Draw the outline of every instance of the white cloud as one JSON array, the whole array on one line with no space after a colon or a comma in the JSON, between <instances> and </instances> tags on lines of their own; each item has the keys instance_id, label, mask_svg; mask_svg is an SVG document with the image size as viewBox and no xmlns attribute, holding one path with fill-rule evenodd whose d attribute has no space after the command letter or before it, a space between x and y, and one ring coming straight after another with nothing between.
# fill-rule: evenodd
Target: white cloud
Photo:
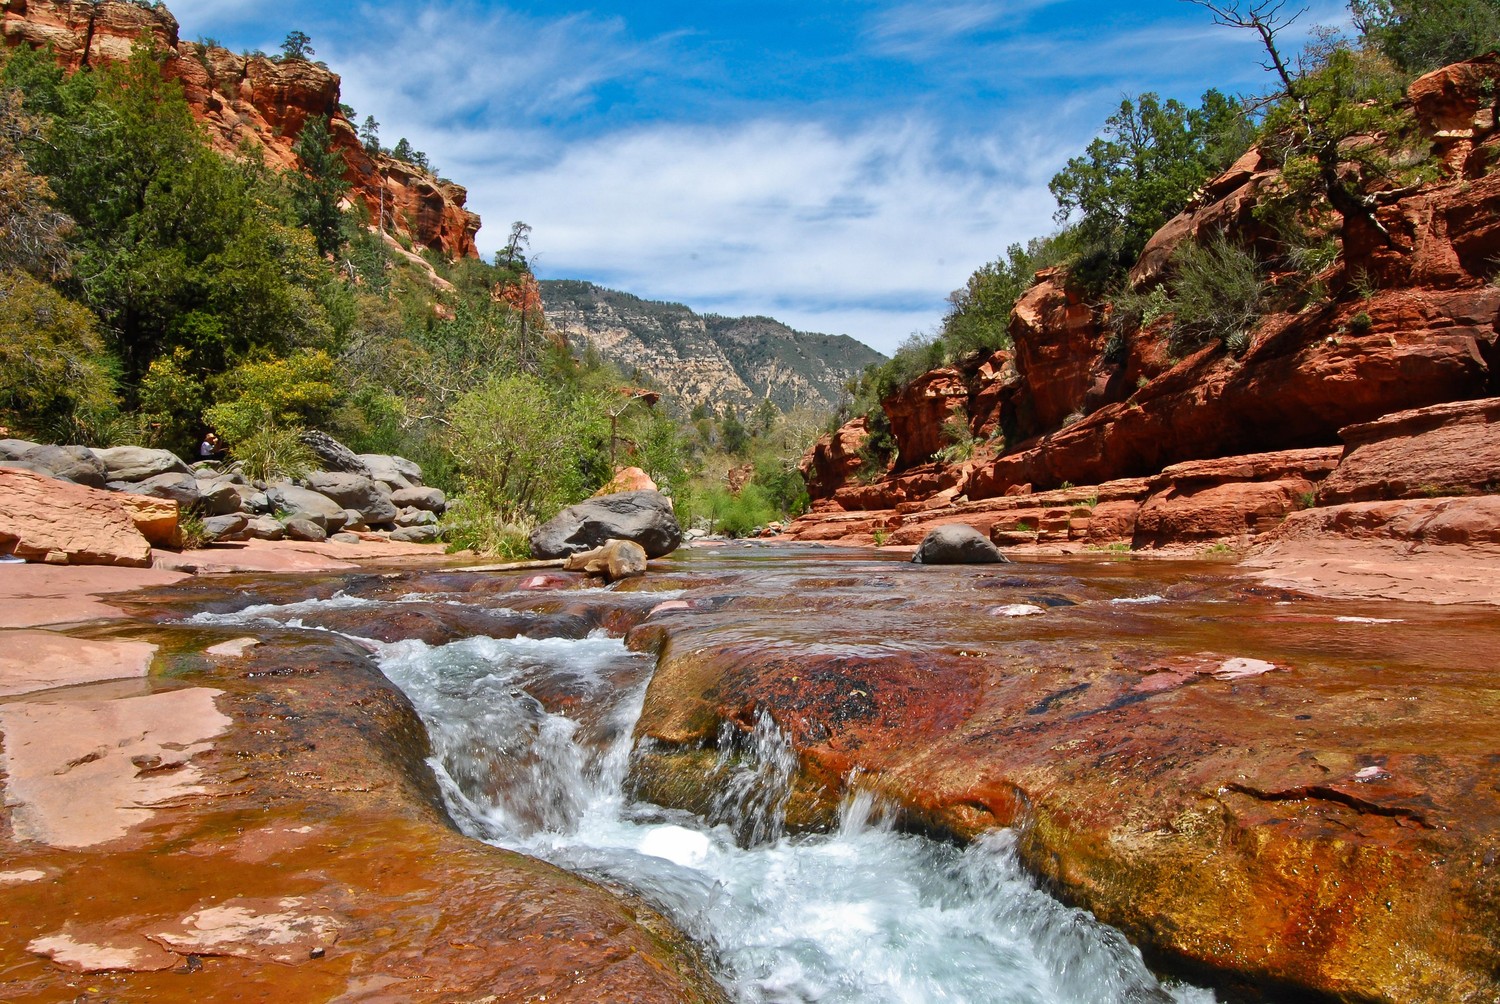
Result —
<instances>
[{"instance_id":1,"label":"white cloud","mask_svg":"<svg viewBox=\"0 0 1500 1004\"><path fill-rule=\"evenodd\" d=\"M522 218L534 225L533 250L544 275L586 277L648 297L681 300L699 309L768 314L809 328L853 335L888 351L915 328L928 328L942 316L943 297L1010 242L1048 231L1052 206L1039 165L1055 164L1060 154L1045 141L1017 132L1010 141L975 143L962 160L947 156L937 129L921 122L880 123L846 134L816 123L763 119L721 128L675 126L643 127L570 145L550 164L517 172L500 163L463 164L463 176L473 179L472 201L498 221ZM501 223L485 239L491 248L504 236Z\"/></svg>"},{"instance_id":2,"label":"white cloud","mask_svg":"<svg viewBox=\"0 0 1500 1004\"><path fill-rule=\"evenodd\" d=\"M1054 4L1060 0L973 0L959 3L915 3L902 5L879 13L873 18L866 34L883 54L922 58L936 54L957 38L1004 24L1012 24L1034 10Z\"/></svg>"}]
</instances>

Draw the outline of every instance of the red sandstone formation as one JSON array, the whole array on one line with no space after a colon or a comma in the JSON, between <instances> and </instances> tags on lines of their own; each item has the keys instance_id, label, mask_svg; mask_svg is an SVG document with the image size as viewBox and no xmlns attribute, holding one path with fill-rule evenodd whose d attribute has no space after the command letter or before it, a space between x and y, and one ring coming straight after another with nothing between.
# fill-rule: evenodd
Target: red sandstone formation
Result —
<instances>
[{"instance_id":1,"label":"red sandstone formation","mask_svg":"<svg viewBox=\"0 0 1500 1004\"><path fill-rule=\"evenodd\" d=\"M6 45L51 46L59 62L68 71L127 59L144 32L166 56L165 73L182 81L188 101L216 149L233 157L246 141L261 149L270 166L286 169L298 166L293 146L308 118L326 116L334 142L344 158L351 195L364 203L372 220L384 219L386 229L452 258L477 255L475 237L481 219L465 208L466 189L384 154L371 157L340 108L340 78L321 65L301 60L274 60L261 56L245 56L179 39L178 21L163 7L148 8L117 0L0 0L0 37Z\"/></svg>"},{"instance_id":2,"label":"red sandstone formation","mask_svg":"<svg viewBox=\"0 0 1500 1004\"><path fill-rule=\"evenodd\" d=\"M814 450L806 460L816 513L792 527L794 537L862 540L877 529L903 539L915 532L914 511L951 509L1031 491L1149 477L1188 461L1335 446L1346 428L1350 464L1331 482L1325 502L1496 489L1500 472L1463 444L1491 419L1474 417L1437 446L1380 419L1391 414L1500 393L1500 290L1490 282L1500 247L1500 172L1487 173L1500 147L1493 83L1500 80L1500 56L1445 67L1413 83L1411 104L1448 173L1437 182L1380 195L1379 218L1398 239L1395 248L1347 248L1342 259L1319 277L1332 296L1264 316L1238 358L1215 343L1177 361L1168 356L1163 323L1113 334L1105 306L1090 303L1061 269L1042 271L1011 315L1012 352L927 374L882 403L901 451L886 477L866 485L838 484L836 468ZM1252 215L1257 199L1276 174L1252 149L1151 239L1130 277L1139 290L1162 281L1179 244L1222 230L1267 252L1269 235ZM1262 529L1294 509L1320 481L1299 475L1258 488L1214 489L1233 512L1188 507L1207 523L1194 527L1180 517L1189 497L1204 501L1202 490L1156 499L1141 525L1116 514L1114 537L1147 544L1237 536L1235 528ZM957 465L932 462L944 419L964 410L979 444L973 459ZM1356 427L1372 423L1375 439L1413 435L1417 441L1391 443L1379 463ZM1424 452L1430 472L1394 472L1415 449ZM864 519L826 522L839 512L865 511ZM1055 523L1063 517L1040 505L1032 515Z\"/></svg>"}]
</instances>

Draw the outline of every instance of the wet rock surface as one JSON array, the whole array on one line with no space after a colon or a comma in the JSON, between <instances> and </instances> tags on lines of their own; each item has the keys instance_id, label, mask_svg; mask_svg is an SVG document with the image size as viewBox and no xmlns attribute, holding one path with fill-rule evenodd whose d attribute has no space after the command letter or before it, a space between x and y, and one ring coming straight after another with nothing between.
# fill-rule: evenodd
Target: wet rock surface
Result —
<instances>
[{"instance_id":1,"label":"wet rock surface","mask_svg":"<svg viewBox=\"0 0 1500 1004\"><path fill-rule=\"evenodd\" d=\"M84 983L110 999L185 1002L224 1000L622 1000L660 1002L723 1000L690 947L650 908L547 865L461 837L445 820L430 769L426 734L404 695L382 677L363 645L331 633L267 626L253 638L224 628L175 623L192 611L332 595L348 585L395 599L388 579L361 574L297 579L223 576L129 602L134 620L81 633L74 654L96 650L127 661L158 647L151 677L0 699L5 795L0 813L0 947L7 998L73 1001ZM367 637L390 620L390 605L371 603L365 624L343 625ZM66 799L65 783L75 777L88 784ZM107 789L88 779L99 772L115 778ZM452 631L466 634L491 624L459 624ZM135 738L116 745L110 727Z\"/></svg>"},{"instance_id":2,"label":"wet rock surface","mask_svg":"<svg viewBox=\"0 0 1500 1004\"><path fill-rule=\"evenodd\" d=\"M637 735L653 742L636 766L641 791L658 801L702 810L712 748L725 721L748 733L759 712L769 712L802 758L798 784L787 809L792 826L828 827L852 777L901 805L907 825L966 839L996 826L1016 826L1024 860L1065 896L1122 929L1156 957L1242 992L1300 999L1411 1001L1487 1000L1495 994L1497 880L1489 864L1500 851L1494 825L1500 802L1492 784L1491 680L1478 654L1500 640L1493 618L1485 609L1338 605L1242 584L1210 564L1113 562L1105 559L1017 564L995 572L928 568L915 591L898 564L813 559L760 569L749 559L735 600L708 611L688 591L680 608L660 611L632 634L632 643L662 653Z\"/></svg>"},{"instance_id":3,"label":"wet rock surface","mask_svg":"<svg viewBox=\"0 0 1500 1004\"><path fill-rule=\"evenodd\" d=\"M398 999L715 1000L688 950L653 911L541 864L459 837L440 817L421 726L358 638L435 645L470 637L582 638L601 629L659 657L636 734L634 790L658 804L709 814L723 781L716 747L771 723L798 758L786 819L792 829L827 829L851 788L877 792L911 829L962 839L1013 826L1021 859L1059 893L1124 931L1161 965L1253 997L1363 1001L1479 1001L1495 996L1499 890L1490 863L1500 852L1487 653L1500 641L1491 609L1316 600L1249 582L1224 563L1123 561L1109 555L984 567L914 568L890 552L750 547L680 552L643 577L600 589L579 573L474 573L452 568L335 570L297 576L205 576L125 600L134 621L80 632L102 643L157 646L156 673L127 694L21 695L0 708L113 701L218 691L211 704L229 723L211 736L122 753L136 781L182 782L180 795L135 813L123 835L72 850L21 839L16 805L0 811L0 910L18 922L0 927L9 983L34 999L67 999L68 981L91 971L125 999ZM575 681L534 677L525 688L541 709L587 713Z\"/></svg>"}]
</instances>

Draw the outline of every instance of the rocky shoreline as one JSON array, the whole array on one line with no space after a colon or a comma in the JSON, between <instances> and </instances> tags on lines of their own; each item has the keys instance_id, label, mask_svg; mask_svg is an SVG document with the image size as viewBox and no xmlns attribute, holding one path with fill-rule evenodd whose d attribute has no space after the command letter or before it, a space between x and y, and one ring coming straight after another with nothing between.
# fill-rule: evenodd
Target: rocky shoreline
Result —
<instances>
[{"instance_id":1,"label":"rocky shoreline","mask_svg":"<svg viewBox=\"0 0 1500 1004\"><path fill-rule=\"evenodd\" d=\"M299 574L266 579L263 560L242 564L258 573L192 577L162 570L17 566L0 574L7 628L0 633L0 733L4 738L4 806L0 808L0 910L9 920L0 930L8 988L33 1000L73 1000L85 984L125 998L170 1001L241 999L383 1001L489 999L723 1001L695 949L650 907L554 868L462 837L447 820L427 764L427 734L409 704L358 645L333 635L284 630L240 638L230 631L142 620L141 587L192 586L190 605L344 572L356 565L326 556L316 572L286 544L268 550ZM376 576L384 566L368 544L360 564ZM30 617L16 617L18 601L35 600ZM183 603L179 587L154 602Z\"/></svg>"},{"instance_id":2,"label":"rocky shoreline","mask_svg":"<svg viewBox=\"0 0 1500 1004\"><path fill-rule=\"evenodd\" d=\"M603 625L659 657L637 737L649 741L633 771L640 790L662 804L702 810L723 726L746 729L764 708L791 739L801 764L787 819L792 827L826 828L853 776L902 808L908 826L967 839L993 826L1017 826L1024 860L1040 876L1175 968L1243 990L1281 986L1329 1000L1482 1000L1485 994L1489 820L1499 810L1482 776L1484 674L1454 670L1425 676L1422 700L1403 704L1409 681L1351 661L1259 659L1280 632L1356 631L1312 601L1248 582L1231 562L1148 562L1143 581L1179 579L1172 602L1203 603L1186 623L1256 603L1267 620L1226 648L1138 639L1049 653L1050 625L1112 609L1088 583L1132 568L1107 552L982 569L845 566L843 551L770 546L807 570L698 573L693 560L664 562L634 588L683 590L681 600L643 607L631 593L577 592L582 575L550 575L533 582L541 608ZM461 838L438 809L420 722L359 645L328 632L275 629L255 633L175 623L186 612L350 591L368 598L437 590L463 600L460 607L381 618L378 637L440 639L494 631L491 596L526 577L464 574L438 552L382 560L376 544L340 557L281 542L242 551L243 566L214 557L216 573L13 565L0 576L0 607L36 613L26 628L7 617L0 677L6 777L0 903L27 922L0 928L15 979L38 999L64 999L82 970L123 994L200 1001L249 986L286 1000L442 1000L484 992L503 1000L721 1000L700 958L654 910L544 865ZM906 601L912 626L894 628L880 591L915 573L936 578ZM1034 597L1017 640L987 606L1014 588ZM1425 627L1382 657L1401 666L1448 629ZM922 654L854 655L895 630ZM1414 607L1387 599L1353 612L1412 618ZM931 646L979 630L988 649ZM798 630L819 633L817 650L798 647ZM181 978L204 965L214 982ZM264 574L271 555L285 572Z\"/></svg>"}]
</instances>

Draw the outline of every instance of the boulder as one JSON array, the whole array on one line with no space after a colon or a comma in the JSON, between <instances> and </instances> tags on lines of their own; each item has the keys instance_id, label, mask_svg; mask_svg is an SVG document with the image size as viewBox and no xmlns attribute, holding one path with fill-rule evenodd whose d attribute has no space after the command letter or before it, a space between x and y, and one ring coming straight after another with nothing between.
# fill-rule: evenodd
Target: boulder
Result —
<instances>
[{"instance_id":1,"label":"boulder","mask_svg":"<svg viewBox=\"0 0 1500 1004\"><path fill-rule=\"evenodd\" d=\"M441 531L438 526L414 526L395 530L390 535L390 540L403 543L435 543L440 539Z\"/></svg>"},{"instance_id":2,"label":"boulder","mask_svg":"<svg viewBox=\"0 0 1500 1004\"><path fill-rule=\"evenodd\" d=\"M414 508L440 514L446 510L447 504L446 494L439 489L430 487L418 487L414 488L394 490L391 494L391 502L399 509Z\"/></svg>"},{"instance_id":3,"label":"boulder","mask_svg":"<svg viewBox=\"0 0 1500 1004\"><path fill-rule=\"evenodd\" d=\"M118 482L140 482L160 474L175 473L191 475L191 469L178 457L169 451L132 446L121 446L93 451L106 468L108 480Z\"/></svg>"},{"instance_id":4,"label":"boulder","mask_svg":"<svg viewBox=\"0 0 1500 1004\"><path fill-rule=\"evenodd\" d=\"M136 527L152 545L172 549L181 548L180 519L180 506L173 500L149 496L124 493L119 493L114 496L124 508Z\"/></svg>"},{"instance_id":5,"label":"boulder","mask_svg":"<svg viewBox=\"0 0 1500 1004\"><path fill-rule=\"evenodd\" d=\"M681 529L673 513L671 501L659 492L640 491L621 493L588 500L565 510L552 520L532 532L530 542L533 557L546 560L560 558L599 547L611 539L628 540L641 544L650 558L661 557L674 551L681 543Z\"/></svg>"},{"instance_id":6,"label":"boulder","mask_svg":"<svg viewBox=\"0 0 1500 1004\"><path fill-rule=\"evenodd\" d=\"M247 484L234 483L230 485L240 498L240 509L244 512L263 515L271 512L273 507L269 499L264 492Z\"/></svg>"},{"instance_id":7,"label":"boulder","mask_svg":"<svg viewBox=\"0 0 1500 1004\"><path fill-rule=\"evenodd\" d=\"M1496 492L1500 487L1500 397L1456 402L1391 414L1372 422L1345 427L1340 434L1347 446L1341 461L1319 490L1319 504L1331 504Z\"/></svg>"},{"instance_id":8,"label":"boulder","mask_svg":"<svg viewBox=\"0 0 1500 1004\"><path fill-rule=\"evenodd\" d=\"M28 561L46 561L50 563L114 565L132 567L148 567L151 559L151 546L115 494L70 483L11 467L0 468L0 554L13 554Z\"/></svg>"},{"instance_id":9,"label":"boulder","mask_svg":"<svg viewBox=\"0 0 1500 1004\"><path fill-rule=\"evenodd\" d=\"M243 514L233 513L207 517L202 522L205 539L209 541L234 540L244 539L244 534L248 526L248 519Z\"/></svg>"},{"instance_id":10,"label":"boulder","mask_svg":"<svg viewBox=\"0 0 1500 1004\"><path fill-rule=\"evenodd\" d=\"M566 570L582 571L590 575L602 575L610 582L644 575L647 570L647 558L645 550L633 541L609 540L601 547L592 551L578 553L568 557L564 566Z\"/></svg>"},{"instance_id":11,"label":"boulder","mask_svg":"<svg viewBox=\"0 0 1500 1004\"><path fill-rule=\"evenodd\" d=\"M986 536L968 524L956 523L939 526L929 531L922 541L912 561L921 564L983 564L1004 562L1008 560Z\"/></svg>"},{"instance_id":12,"label":"boulder","mask_svg":"<svg viewBox=\"0 0 1500 1004\"><path fill-rule=\"evenodd\" d=\"M330 541L345 544L357 544L361 543L362 538L356 533L342 531L332 535L328 538Z\"/></svg>"},{"instance_id":13,"label":"boulder","mask_svg":"<svg viewBox=\"0 0 1500 1004\"><path fill-rule=\"evenodd\" d=\"M396 519L397 509L392 503L390 490L382 483L356 474L336 472L316 472L306 476L305 481L308 488L331 499L344 509L353 510L363 517L362 521L371 525L389 523Z\"/></svg>"},{"instance_id":14,"label":"boulder","mask_svg":"<svg viewBox=\"0 0 1500 1004\"><path fill-rule=\"evenodd\" d=\"M266 497L274 509L313 521L325 532L343 528L345 517L345 508L334 500L317 492L283 483L272 486L266 490Z\"/></svg>"},{"instance_id":15,"label":"boulder","mask_svg":"<svg viewBox=\"0 0 1500 1004\"><path fill-rule=\"evenodd\" d=\"M316 430L310 430L301 434L299 438L319 459L325 471L352 474L367 478L372 476L369 468L356 454L327 434Z\"/></svg>"},{"instance_id":16,"label":"boulder","mask_svg":"<svg viewBox=\"0 0 1500 1004\"><path fill-rule=\"evenodd\" d=\"M244 501L238 489L241 487L226 481L211 481L199 480L197 484L200 493L199 508L206 516L222 516L239 512L244 508Z\"/></svg>"},{"instance_id":17,"label":"boulder","mask_svg":"<svg viewBox=\"0 0 1500 1004\"><path fill-rule=\"evenodd\" d=\"M361 454L358 459L365 464L372 478L385 484L393 490L422 486L421 470L419 465L407 459L389 455Z\"/></svg>"},{"instance_id":18,"label":"boulder","mask_svg":"<svg viewBox=\"0 0 1500 1004\"><path fill-rule=\"evenodd\" d=\"M54 477L95 488L105 488L108 478L106 467L90 448L82 446L62 446L40 445L24 452L18 459L50 472Z\"/></svg>"},{"instance_id":19,"label":"boulder","mask_svg":"<svg viewBox=\"0 0 1500 1004\"><path fill-rule=\"evenodd\" d=\"M247 539L253 539L271 541L278 541L284 539L286 535L286 529L280 522L269 516L261 515L250 518L244 531Z\"/></svg>"},{"instance_id":20,"label":"boulder","mask_svg":"<svg viewBox=\"0 0 1500 1004\"><path fill-rule=\"evenodd\" d=\"M29 451L37 448L39 444L29 441L18 439L0 439L0 461L9 460L19 460Z\"/></svg>"},{"instance_id":21,"label":"boulder","mask_svg":"<svg viewBox=\"0 0 1500 1004\"><path fill-rule=\"evenodd\" d=\"M312 519L301 516L295 516L284 523L284 532L286 539L307 542L321 542L327 539L328 533L321 525Z\"/></svg>"},{"instance_id":22,"label":"boulder","mask_svg":"<svg viewBox=\"0 0 1500 1004\"><path fill-rule=\"evenodd\" d=\"M345 518L344 529L353 530L368 530L368 525L363 514L356 510L350 509L345 509Z\"/></svg>"},{"instance_id":23,"label":"boulder","mask_svg":"<svg viewBox=\"0 0 1500 1004\"><path fill-rule=\"evenodd\" d=\"M435 513L422 509L408 508L399 513L394 521L397 527L404 528L404 527L437 525L438 519Z\"/></svg>"},{"instance_id":24,"label":"boulder","mask_svg":"<svg viewBox=\"0 0 1500 1004\"><path fill-rule=\"evenodd\" d=\"M166 473L156 475L134 483L132 491L136 494L173 500L184 510L194 509L201 499L198 481L190 473Z\"/></svg>"}]
</instances>

